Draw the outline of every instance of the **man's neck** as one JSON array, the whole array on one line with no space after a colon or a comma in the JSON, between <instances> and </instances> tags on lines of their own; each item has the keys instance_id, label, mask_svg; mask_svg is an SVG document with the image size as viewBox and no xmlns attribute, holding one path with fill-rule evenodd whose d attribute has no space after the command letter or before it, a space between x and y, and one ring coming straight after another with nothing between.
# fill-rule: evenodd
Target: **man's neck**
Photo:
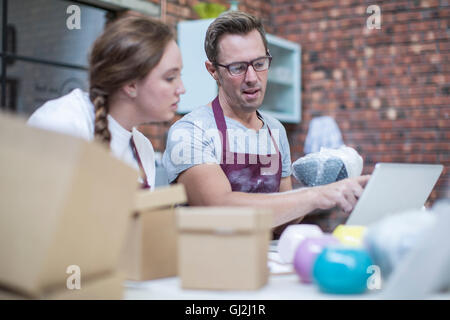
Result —
<instances>
[{"instance_id":1,"label":"man's neck","mask_svg":"<svg viewBox=\"0 0 450 320\"><path fill-rule=\"evenodd\" d=\"M243 111L239 106L232 106L223 98L219 95L219 101L223 111L224 115L225 116L232 119L237 121L244 125L246 128L255 130L257 131L263 127L263 121L258 118L257 114L256 109L250 112Z\"/></svg>"}]
</instances>

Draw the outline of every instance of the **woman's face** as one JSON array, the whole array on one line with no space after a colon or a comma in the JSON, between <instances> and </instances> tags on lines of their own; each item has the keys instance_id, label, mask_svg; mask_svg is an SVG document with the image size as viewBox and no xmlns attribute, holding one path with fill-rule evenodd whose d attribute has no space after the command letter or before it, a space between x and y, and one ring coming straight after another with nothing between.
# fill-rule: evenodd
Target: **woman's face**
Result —
<instances>
[{"instance_id":1,"label":"woman's face","mask_svg":"<svg viewBox=\"0 0 450 320\"><path fill-rule=\"evenodd\" d=\"M137 95L135 100L138 111L143 117L143 122L161 122L168 121L172 119L177 109L177 105L180 99L180 95L185 93L185 89L182 82L181 77L182 62L181 53L175 41L171 40L167 45L160 61L149 73L146 77L138 81L136 91Z\"/></svg>"}]
</instances>

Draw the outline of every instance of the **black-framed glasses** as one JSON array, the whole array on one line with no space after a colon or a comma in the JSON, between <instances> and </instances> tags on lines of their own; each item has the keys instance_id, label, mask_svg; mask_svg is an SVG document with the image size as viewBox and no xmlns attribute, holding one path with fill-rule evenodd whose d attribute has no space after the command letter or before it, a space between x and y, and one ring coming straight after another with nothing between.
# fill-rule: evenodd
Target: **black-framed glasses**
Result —
<instances>
[{"instance_id":1,"label":"black-framed glasses","mask_svg":"<svg viewBox=\"0 0 450 320\"><path fill-rule=\"evenodd\" d=\"M232 64L225 65L217 63L215 64L218 66L226 68L229 72L230 74L234 76L241 75L247 72L249 65L250 67L251 64L255 71L259 72L262 71L269 69L272 60L272 56L268 55L266 56L257 58L251 61L247 62L246 61L236 62L230 63Z\"/></svg>"}]
</instances>

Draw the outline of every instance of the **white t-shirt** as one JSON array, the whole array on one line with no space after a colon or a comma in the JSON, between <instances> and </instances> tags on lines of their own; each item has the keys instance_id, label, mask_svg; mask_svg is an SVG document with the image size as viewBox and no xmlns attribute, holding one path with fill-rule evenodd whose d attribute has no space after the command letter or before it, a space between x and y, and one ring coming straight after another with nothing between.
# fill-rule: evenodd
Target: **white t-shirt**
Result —
<instances>
[{"instance_id":1,"label":"white t-shirt","mask_svg":"<svg viewBox=\"0 0 450 320\"><path fill-rule=\"evenodd\" d=\"M68 94L59 98L49 101L35 111L28 120L28 124L32 126L67 134L90 141L94 140L94 127L95 117L94 106L90 100L88 94L79 89L75 89ZM153 191L155 184L155 158L153 146L149 140L140 132L135 127L131 132L122 127L114 118L108 115L108 127L111 134L111 139L110 148L114 156L123 161L135 169L140 170L134 155L130 143L132 135L145 172L147 176L147 181Z\"/></svg>"}]
</instances>

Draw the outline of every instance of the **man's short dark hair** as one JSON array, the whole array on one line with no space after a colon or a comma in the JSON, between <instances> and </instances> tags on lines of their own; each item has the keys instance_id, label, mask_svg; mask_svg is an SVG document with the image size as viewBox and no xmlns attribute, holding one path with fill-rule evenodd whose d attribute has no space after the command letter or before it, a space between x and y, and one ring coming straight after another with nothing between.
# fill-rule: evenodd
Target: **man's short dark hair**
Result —
<instances>
[{"instance_id":1,"label":"man's short dark hair","mask_svg":"<svg viewBox=\"0 0 450 320\"><path fill-rule=\"evenodd\" d=\"M265 35L265 31L260 19L247 13L240 11L228 11L214 20L208 28L205 39L205 50L208 60L214 64L218 64L217 58L219 53L218 50L218 44L220 37L226 34L239 34L244 35L256 29L260 34L265 47L266 53L268 50L267 41Z\"/></svg>"}]
</instances>

